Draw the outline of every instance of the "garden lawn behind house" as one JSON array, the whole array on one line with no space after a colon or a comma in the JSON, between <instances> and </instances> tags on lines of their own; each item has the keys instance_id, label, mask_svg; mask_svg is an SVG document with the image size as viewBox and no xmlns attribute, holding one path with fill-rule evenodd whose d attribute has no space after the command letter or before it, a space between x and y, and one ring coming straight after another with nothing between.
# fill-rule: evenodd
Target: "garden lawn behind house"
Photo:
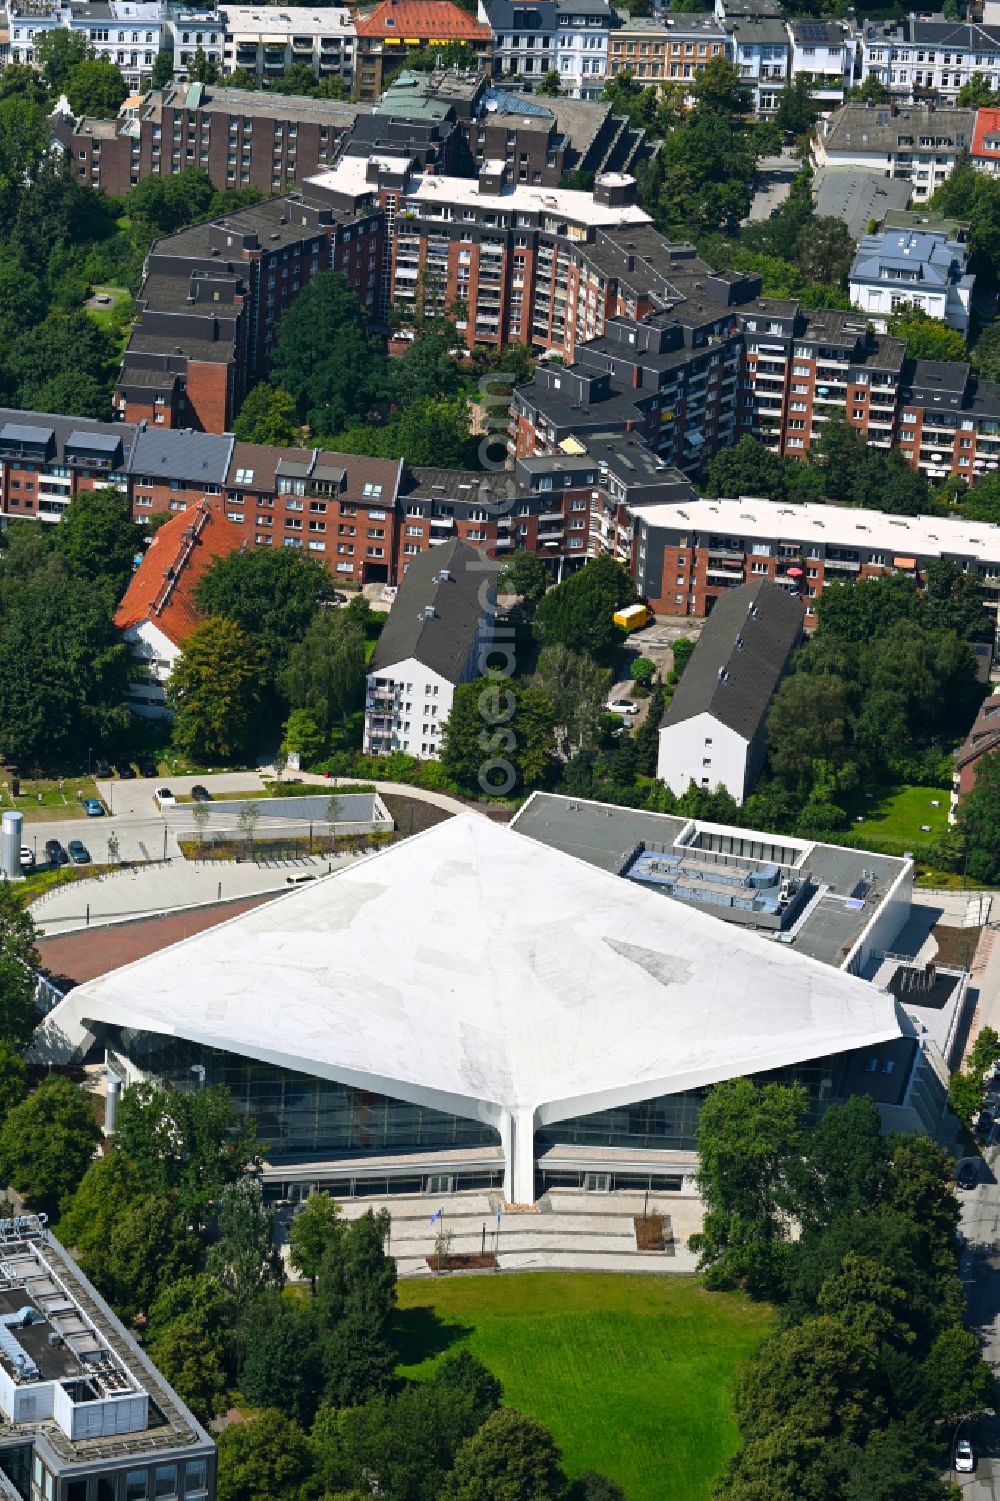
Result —
<instances>
[{"instance_id":1,"label":"garden lawn behind house","mask_svg":"<svg viewBox=\"0 0 1000 1501\"><path fill-rule=\"evenodd\" d=\"M629 1501L705 1501L724 1462L739 1444L732 1413L733 1377L773 1327L772 1309L736 1294L708 1294L696 1278L539 1272L400 1282L396 1335L402 1374L418 1379L429 1374L443 1352L466 1346L503 1382L505 1402L530 1414L552 1429L571 1477L588 1468L602 1471L622 1485Z\"/></svg>"},{"instance_id":2,"label":"garden lawn behind house","mask_svg":"<svg viewBox=\"0 0 1000 1501\"><path fill-rule=\"evenodd\" d=\"M899 786L877 786L860 789L846 801L846 809L852 821L852 832L859 846L865 847L867 837L882 838L905 842L915 850L938 843L947 831L950 796L948 789L932 787L903 785ZM922 824L931 826L929 833L921 829ZM861 815L863 822L855 822L856 815ZM931 806L935 800L940 806Z\"/></svg>"}]
</instances>

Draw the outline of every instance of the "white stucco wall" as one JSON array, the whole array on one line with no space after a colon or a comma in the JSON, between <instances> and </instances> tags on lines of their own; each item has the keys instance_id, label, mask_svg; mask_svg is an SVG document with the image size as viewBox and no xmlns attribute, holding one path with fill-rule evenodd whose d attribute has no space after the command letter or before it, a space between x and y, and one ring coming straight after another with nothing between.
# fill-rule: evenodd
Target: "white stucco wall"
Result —
<instances>
[{"instance_id":1,"label":"white stucco wall","mask_svg":"<svg viewBox=\"0 0 1000 1501\"><path fill-rule=\"evenodd\" d=\"M659 734L657 777L665 782L676 795L683 795L692 780L698 786L705 785L713 789L721 783L739 804L743 802L747 767L748 742L708 713L702 713L678 724L661 728Z\"/></svg>"},{"instance_id":2,"label":"white stucco wall","mask_svg":"<svg viewBox=\"0 0 1000 1501\"><path fill-rule=\"evenodd\" d=\"M438 759L441 727L450 715L455 691L452 683L413 658L367 676L364 750L366 754L388 753L396 749L424 759ZM393 702L391 708L391 746L373 746L378 705L374 702L375 691L393 684Z\"/></svg>"},{"instance_id":3,"label":"white stucco wall","mask_svg":"<svg viewBox=\"0 0 1000 1501\"><path fill-rule=\"evenodd\" d=\"M127 628L123 634L135 668L144 670L148 675L148 681L130 683L128 705L135 713L145 717L160 717L170 712L166 704L166 687L181 651L180 647L166 636L154 622L144 621L138 625Z\"/></svg>"}]
</instances>

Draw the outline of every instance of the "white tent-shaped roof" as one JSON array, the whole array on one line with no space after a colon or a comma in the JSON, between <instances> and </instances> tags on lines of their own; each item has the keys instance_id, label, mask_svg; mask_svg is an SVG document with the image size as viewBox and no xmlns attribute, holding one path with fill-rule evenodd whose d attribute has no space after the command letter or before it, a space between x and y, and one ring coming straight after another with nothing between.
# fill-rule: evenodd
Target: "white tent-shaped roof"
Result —
<instances>
[{"instance_id":1,"label":"white tent-shaped roof","mask_svg":"<svg viewBox=\"0 0 1000 1501\"><path fill-rule=\"evenodd\" d=\"M864 982L468 813L257 909L74 989L44 1022L37 1041L54 1058L83 1044L89 1022L105 1022L170 1035L489 1123L499 1128L508 1164L508 1193L532 1198L534 1127L565 1118L897 1038L903 1033L894 999Z\"/></svg>"}]
</instances>

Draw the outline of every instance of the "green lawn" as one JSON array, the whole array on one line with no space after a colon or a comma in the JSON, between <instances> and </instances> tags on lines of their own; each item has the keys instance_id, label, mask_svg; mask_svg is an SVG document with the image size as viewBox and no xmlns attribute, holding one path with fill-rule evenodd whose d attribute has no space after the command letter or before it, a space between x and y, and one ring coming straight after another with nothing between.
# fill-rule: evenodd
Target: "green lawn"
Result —
<instances>
[{"instance_id":1,"label":"green lawn","mask_svg":"<svg viewBox=\"0 0 1000 1501\"><path fill-rule=\"evenodd\" d=\"M897 840L908 841L917 847L935 843L947 832L950 797L948 789L904 785L900 786L871 786L857 790L846 803L859 844L864 845L866 832ZM859 813L864 820L860 824L854 821ZM930 834L920 828L930 824ZM938 807L931 806L934 799L939 803Z\"/></svg>"},{"instance_id":2,"label":"green lawn","mask_svg":"<svg viewBox=\"0 0 1000 1501\"><path fill-rule=\"evenodd\" d=\"M588 1468L601 1470L624 1487L628 1501L705 1501L726 1457L738 1446L731 1410L732 1375L772 1328L772 1310L737 1295L710 1294L693 1278L594 1274L526 1273L399 1283L398 1341L402 1374L419 1379L445 1351L466 1345L502 1380L506 1401L535 1416L553 1431L571 1477Z\"/></svg>"},{"instance_id":3,"label":"green lawn","mask_svg":"<svg viewBox=\"0 0 1000 1501\"><path fill-rule=\"evenodd\" d=\"M11 772L4 771L0 780L0 809L21 811L25 824L86 817L81 800L98 797L97 787L92 777L80 774L62 779L21 777L19 796L14 798L11 789Z\"/></svg>"}]
</instances>

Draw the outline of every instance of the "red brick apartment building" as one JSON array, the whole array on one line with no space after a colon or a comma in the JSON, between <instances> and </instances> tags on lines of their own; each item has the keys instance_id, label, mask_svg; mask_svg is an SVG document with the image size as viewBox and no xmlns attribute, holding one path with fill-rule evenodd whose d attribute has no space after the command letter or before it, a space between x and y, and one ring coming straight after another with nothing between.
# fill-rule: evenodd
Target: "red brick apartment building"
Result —
<instances>
[{"instance_id":1,"label":"red brick apartment building","mask_svg":"<svg viewBox=\"0 0 1000 1501\"><path fill-rule=\"evenodd\" d=\"M360 115L369 111L371 106L193 84L174 84L128 102L116 120L99 120L85 116L69 127L57 127L81 181L117 197L148 177L167 177L194 166L204 171L218 189L254 186L266 195L291 190L297 181L333 162Z\"/></svg>"},{"instance_id":2,"label":"red brick apartment building","mask_svg":"<svg viewBox=\"0 0 1000 1501\"><path fill-rule=\"evenodd\" d=\"M734 499L697 499L667 508L640 504L631 508L632 540L631 566L638 588L657 614L706 616L722 593L757 578L768 578L805 597L807 627L815 625L815 600L825 586L899 571L923 585L927 562L945 557L982 580L989 615L996 621L1000 607L1000 527L943 516L900 517L878 511L811 504L790 506L753 496Z\"/></svg>"},{"instance_id":3,"label":"red brick apartment building","mask_svg":"<svg viewBox=\"0 0 1000 1501\"><path fill-rule=\"evenodd\" d=\"M569 436L557 452L516 457L511 468L493 473L452 471L311 449L286 449L240 443L231 436L140 424L104 424L50 414L0 412L0 514L7 519L57 520L74 495L85 489L114 484L139 521L167 511L180 515L208 507L221 521L232 546L297 548L316 557L344 583L399 582L412 558L454 537L501 559L516 548L533 551L557 579L595 555L611 555L623 563L658 614L703 616L724 591L762 576L804 596L808 624L814 624L814 600L825 585L897 570L923 582L927 561L944 556L983 580L988 611L996 620L1000 598L1000 528L947 517L906 518L836 506L785 506L765 499L699 500L685 474L652 451L639 433L612 427Z\"/></svg>"},{"instance_id":4,"label":"red brick apartment building","mask_svg":"<svg viewBox=\"0 0 1000 1501\"><path fill-rule=\"evenodd\" d=\"M619 313L642 319L655 305L656 273L638 259L637 244L653 246L649 216L635 205L634 178L611 172L597 178L593 193L512 182L506 161L484 161L475 179L413 172L407 159L348 157L304 186L310 201L324 201L347 217L378 211L385 222L380 313L413 307L419 282L442 309L457 301L469 310L457 324L469 347L527 341L572 360L579 343L600 333L607 317Z\"/></svg>"},{"instance_id":5,"label":"red brick apartment building","mask_svg":"<svg viewBox=\"0 0 1000 1501\"><path fill-rule=\"evenodd\" d=\"M960 797L972 789L975 784L979 761L984 755L1000 751L1000 695L989 695L983 702L969 734L955 756L955 766L954 789Z\"/></svg>"},{"instance_id":6,"label":"red brick apartment building","mask_svg":"<svg viewBox=\"0 0 1000 1501\"><path fill-rule=\"evenodd\" d=\"M136 431L120 424L102 423L82 418L36 414L13 409L0 410L0 511L4 518L57 522L72 499L81 492L113 485L126 497L129 492L129 464Z\"/></svg>"},{"instance_id":7,"label":"red brick apartment building","mask_svg":"<svg viewBox=\"0 0 1000 1501\"><path fill-rule=\"evenodd\" d=\"M266 374L268 353L279 317L314 274L332 268L346 275L363 305L375 310L383 226L378 212L344 215L291 194L216 221L196 225L156 242L150 253L133 326L117 381L115 408L122 420L222 434L230 429L248 388Z\"/></svg>"},{"instance_id":8,"label":"red brick apartment building","mask_svg":"<svg viewBox=\"0 0 1000 1501\"><path fill-rule=\"evenodd\" d=\"M871 332L859 314L826 310L803 312L795 302L760 298L758 279L730 273L717 276L697 260L690 246L664 246L663 256L675 258L674 285L685 293L668 311L652 313L642 325L620 317L608 321L602 336L579 346L575 363L561 370L540 366L533 381L515 391L509 445L511 453L555 452L567 436L600 427L637 432L662 459L694 474L717 449L750 432L782 456L803 458L831 416L842 415L873 447L897 447L909 463L935 481L954 473L970 481L1000 464L1000 386L973 377L968 364L907 360L904 341Z\"/></svg>"}]
</instances>

